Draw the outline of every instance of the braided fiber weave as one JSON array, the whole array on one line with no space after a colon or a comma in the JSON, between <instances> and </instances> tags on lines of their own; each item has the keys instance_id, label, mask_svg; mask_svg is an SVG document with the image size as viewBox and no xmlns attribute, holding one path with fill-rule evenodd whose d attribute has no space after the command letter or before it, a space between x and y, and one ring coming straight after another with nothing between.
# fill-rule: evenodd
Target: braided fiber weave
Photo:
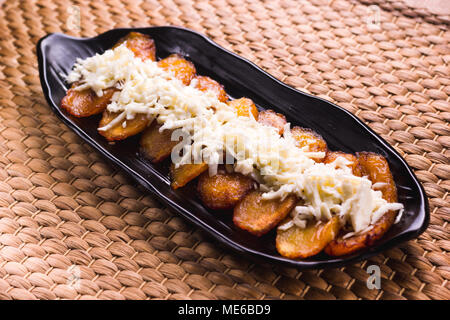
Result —
<instances>
[{"instance_id":1,"label":"braided fiber weave","mask_svg":"<svg viewBox=\"0 0 450 320\"><path fill-rule=\"evenodd\" d=\"M448 198L450 183L449 149L450 86L448 14L428 15L422 10L418 14L398 0L385 2L385 9L372 6L382 1L320 0L307 1L173 0L98 1L78 0L7 0L0 3L0 299L224 299L335 299L450 299L449 226L450 208ZM341 268L300 272L292 268L254 264L220 247L210 238L164 207L121 172L116 170L57 119L45 102L39 83L35 45L40 37L52 32L61 32L77 36L93 36L116 27L144 27L154 25L179 25L204 33L223 46L249 59L289 85L333 101L357 115L398 150L413 168L426 189L431 207L430 227L419 238L363 262ZM381 267L381 290L368 290L366 283L368 266L374 264Z\"/></svg>"}]
</instances>

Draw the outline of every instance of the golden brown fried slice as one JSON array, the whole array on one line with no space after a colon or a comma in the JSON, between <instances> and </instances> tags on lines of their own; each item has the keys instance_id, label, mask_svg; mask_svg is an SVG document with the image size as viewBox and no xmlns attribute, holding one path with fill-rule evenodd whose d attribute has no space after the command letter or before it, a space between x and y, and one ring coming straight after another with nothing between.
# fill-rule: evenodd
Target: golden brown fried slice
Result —
<instances>
[{"instance_id":1,"label":"golden brown fried slice","mask_svg":"<svg viewBox=\"0 0 450 320\"><path fill-rule=\"evenodd\" d=\"M257 121L268 126L271 126L277 129L278 129L279 134L282 135L284 131L284 127L287 122L285 116L272 110L266 110L259 112Z\"/></svg>"},{"instance_id":2,"label":"golden brown fried slice","mask_svg":"<svg viewBox=\"0 0 450 320\"><path fill-rule=\"evenodd\" d=\"M172 181L171 185L173 189L177 189L184 186L189 182L197 177L208 169L208 165L206 163L194 164L187 164L181 165L177 168L175 168L175 164L172 163L170 169L170 173Z\"/></svg>"},{"instance_id":3,"label":"golden brown fried slice","mask_svg":"<svg viewBox=\"0 0 450 320\"><path fill-rule=\"evenodd\" d=\"M194 64L177 54L172 54L166 58L159 61L158 66L166 70L174 73L176 78L182 81L184 85L189 85L191 81L194 77L196 73L196 70Z\"/></svg>"},{"instance_id":4,"label":"golden brown fried slice","mask_svg":"<svg viewBox=\"0 0 450 320\"><path fill-rule=\"evenodd\" d=\"M234 209L233 221L236 226L249 232L255 235L260 236L268 232L279 224L289 213L295 205L297 200L295 196L291 195L287 196L282 202L280 199L267 200L263 200L262 197L263 192L256 190L246 195L236 206Z\"/></svg>"},{"instance_id":5,"label":"golden brown fried slice","mask_svg":"<svg viewBox=\"0 0 450 320\"><path fill-rule=\"evenodd\" d=\"M142 60L149 59L155 62L156 58L156 52L155 43L151 37L145 34L137 32L131 32L121 39L115 44L113 48L115 48L119 46L126 41L127 43L127 48L133 51L134 55Z\"/></svg>"},{"instance_id":6,"label":"golden brown fried slice","mask_svg":"<svg viewBox=\"0 0 450 320\"><path fill-rule=\"evenodd\" d=\"M239 201L253 188L253 183L252 179L239 173L230 173L219 171L216 175L210 176L208 172L202 174L199 179L197 188L200 198L205 206L215 210L225 210L234 208Z\"/></svg>"},{"instance_id":7,"label":"golden brown fried slice","mask_svg":"<svg viewBox=\"0 0 450 320\"><path fill-rule=\"evenodd\" d=\"M146 157L151 160L152 163L158 163L170 156L172 150L178 143L178 141L171 141L172 130L166 130L159 132L160 125L154 123L146 129L143 133L140 142L141 150Z\"/></svg>"},{"instance_id":8,"label":"golden brown fried slice","mask_svg":"<svg viewBox=\"0 0 450 320\"><path fill-rule=\"evenodd\" d=\"M338 217L334 217L327 222L310 221L304 229L294 226L286 230L277 230L276 245L277 251L283 256L291 259L306 258L317 254L323 250L337 235L339 230L340 224Z\"/></svg>"},{"instance_id":9,"label":"golden brown fried slice","mask_svg":"<svg viewBox=\"0 0 450 320\"><path fill-rule=\"evenodd\" d=\"M382 237L391 226L395 220L396 212L392 211L389 211L374 224L372 229L365 233L344 239L340 236L329 244L325 249L326 253L332 256L340 256L349 254L373 245L376 241ZM383 193L383 198L389 202L397 202L397 192L395 184L387 162L383 156L369 152L362 152L357 154L360 165L362 169L362 174L367 176L374 184L380 182L386 185L379 189Z\"/></svg>"},{"instance_id":10,"label":"golden brown fried slice","mask_svg":"<svg viewBox=\"0 0 450 320\"><path fill-rule=\"evenodd\" d=\"M165 130L160 133L159 130L160 126L155 124L148 128L143 134L140 142L142 151L154 164L162 161L170 155L171 151L178 141L171 141L172 130ZM176 54L173 54L168 57L159 61L157 65L166 70L174 73L176 78L182 81L185 85L189 85L196 72L194 65L189 61Z\"/></svg>"},{"instance_id":11,"label":"golden brown fried slice","mask_svg":"<svg viewBox=\"0 0 450 320\"><path fill-rule=\"evenodd\" d=\"M194 78L198 81L197 82L196 88L202 91L209 91L214 92L217 96L219 101L224 102L228 101L227 100L227 95L224 89L223 85L220 84L216 81L206 76L197 76Z\"/></svg>"},{"instance_id":12,"label":"golden brown fried slice","mask_svg":"<svg viewBox=\"0 0 450 320\"><path fill-rule=\"evenodd\" d=\"M62 99L61 103L61 107L65 110L70 114L76 117L86 117L98 114L104 111L109 103L116 89L112 88L107 89L103 91L103 95L99 97L93 90L87 89L80 91L75 90L76 84L73 84L71 88L67 91L66 96Z\"/></svg>"},{"instance_id":13,"label":"golden brown fried slice","mask_svg":"<svg viewBox=\"0 0 450 320\"><path fill-rule=\"evenodd\" d=\"M317 133L311 129L298 127L293 127L291 130L291 134L297 143L297 147L301 148L306 147L307 151L312 152L327 152L327 145L324 139ZM324 158L312 158L317 162L322 162Z\"/></svg>"},{"instance_id":14,"label":"golden brown fried slice","mask_svg":"<svg viewBox=\"0 0 450 320\"><path fill-rule=\"evenodd\" d=\"M181 56L174 54L158 62L158 65L164 69L174 72L175 76L186 84L187 86L195 75L195 68L192 63L182 58ZM109 130L100 132L103 135L109 140L122 140L138 133L145 129L149 122L146 116L138 115L131 121L133 130L127 130L128 124L124 126L124 120ZM137 46L137 48L133 47L133 51L138 54L143 58L152 53L144 50L150 48L150 46L146 47L142 37L138 34L133 36L129 43L127 40L127 46L131 46L133 44ZM115 115L108 112L104 112L100 125L101 128L103 123L108 123L115 118L110 119Z\"/></svg>"},{"instance_id":15,"label":"golden brown fried slice","mask_svg":"<svg viewBox=\"0 0 450 320\"><path fill-rule=\"evenodd\" d=\"M345 158L351 162L348 166L351 170L352 168L352 173L357 176L362 176L361 169L359 162L356 156L352 154L348 154L340 151L328 151L324 160L322 161L325 163L330 163L336 160L336 158L340 157L344 157Z\"/></svg>"},{"instance_id":16,"label":"golden brown fried slice","mask_svg":"<svg viewBox=\"0 0 450 320\"><path fill-rule=\"evenodd\" d=\"M129 137L137 134L142 131L146 128L150 121L146 115L142 114L136 114L135 118L131 120L124 120L111 128L106 130L99 130L97 131L109 141L114 141L123 140ZM112 113L105 110L103 114L102 118L99 124L99 129L105 126L115 119L119 115L116 113ZM126 126L122 125L126 122Z\"/></svg>"},{"instance_id":17,"label":"golden brown fried slice","mask_svg":"<svg viewBox=\"0 0 450 320\"><path fill-rule=\"evenodd\" d=\"M141 58L142 60L149 59L155 62L156 58L156 50L155 45L153 39L149 36L141 33L135 32L130 32L129 34L119 40L113 48L117 47L126 41L127 42L126 46L133 52L135 56Z\"/></svg>"},{"instance_id":18,"label":"golden brown fried slice","mask_svg":"<svg viewBox=\"0 0 450 320\"><path fill-rule=\"evenodd\" d=\"M236 112L238 116L244 116L249 117L251 113L256 120L258 117L258 111L255 105L251 99L243 97L243 98L232 100L228 102L228 106L229 105L236 109Z\"/></svg>"},{"instance_id":19,"label":"golden brown fried slice","mask_svg":"<svg viewBox=\"0 0 450 320\"><path fill-rule=\"evenodd\" d=\"M112 88L104 90L102 96L98 97L95 92L90 89L79 91L74 90L75 84L68 90L65 97L61 100L61 108L62 108L75 117L86 117L101 113L105 110L111 99L116 89ZM131 32L120 40L114 47L116 47L127 41L127 47L134 52L135 56L140 57L143 59L148 59L155 60L155 50L154 41L149 36L135 32Z\"/></svg>"},{"instance_id":20,"label":"golden brown fried slice","mask_svg":"<svg viewBox=\"0 0 450 320\"><path fill-rule=\"evenodd\" d=\"M359 163L360 163L363 175L368 177L372 182L374 184L380 182L386 183L385 185L377 190L381 191L385 200L389 202L397 202L397 190L387 160L382 156L378 154L370 152L359 152L357 154Z\"/></svg>"}]
</instances>

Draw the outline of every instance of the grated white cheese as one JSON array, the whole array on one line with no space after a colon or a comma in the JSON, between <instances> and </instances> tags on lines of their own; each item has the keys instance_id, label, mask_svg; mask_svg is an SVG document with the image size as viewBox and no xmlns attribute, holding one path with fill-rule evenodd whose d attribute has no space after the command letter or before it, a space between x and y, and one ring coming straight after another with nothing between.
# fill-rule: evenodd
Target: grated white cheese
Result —
<instances>
[{"instance_id":1,"label":"grated white cheese","mask_svg":"<svg viewBox=\"0 0 450 320\"><path fill-rule=\"evenodd\" d=\"M374 184L373 184L372 188L376 190L381 189L388 185L387 183L383 182L378 182Z\"/></svg>"},{"instance_id":2,"label":"grated white cheese","mask_svg":"<svg viewBox=\"0 0 450 320\"><path fill-rule=\"evenodd\" d=\"M278 228L285 230L293 226L305 228L307 219L328 220L334 215L338 215L343 222L348 222L352 225L354 232L361 232L377 221L383 214L390 210L400 210L404 206L398 203L389 203L383 199L380 191L373 190L381 184L372 185L371 181L365 177L355 177L347 166L348 160L340 156L331 164L316 163L312 158L324 158L325 152L308 152L307 148L299 149L290 132L290 125L286 124L283 136L279 136L277 129L258 123L254 117L239 117L233 108L219 101L213 92L203 92L195 88L196 80L187 87L171 73L162 69L154 61L137 59L131 51L123 44L116 48L83 60L78 59L72 71L67 78L68 83L78 82L77 90L91 88L100 97L105 89L113 87L119 89L113 96L107 108L110 112L119 113L118 117L100 130L107 130L124 120L133 119L136 114L145 114L162 125L160 130L172 129L180 129L191 136L192 143L184 146L184 155L178 165L191 161L192 157L199 157L210 166L210 174L216 174L218 163L223 163L224 151L233 157L234 171L250 176L259 183L265 199L284 198L291 193L296 195L302 200L291 213L292 219Z\"/></svg>"}]
</instances>

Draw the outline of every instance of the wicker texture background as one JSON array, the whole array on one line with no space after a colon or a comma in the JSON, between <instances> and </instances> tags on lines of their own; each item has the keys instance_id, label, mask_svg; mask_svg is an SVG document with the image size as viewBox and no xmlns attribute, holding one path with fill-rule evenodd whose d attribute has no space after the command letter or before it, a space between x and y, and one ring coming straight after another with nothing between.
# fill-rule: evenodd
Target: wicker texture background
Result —
<instances>
[{"instance_id":1,"label":"wicker texture background","mask_svg":"<svg viewBox=\"0 0 450 320\"><path fill-rule=\"evenodd\" d=\"M0 299L82 299L89 298L112 299L248 298L315 299L450 299L449 226L450 209L448 198L450 183L449 149L450 88L448 12L435 14L405 5L402 1L386 1L381 8L370 6L381 1L315 0L311 1L169 0L106 1L66 0L8 0L1 5L0 14ZM113 27L179 25L202 32L223 46L251 60L278 78L295 87L333 101L355 113L401 152L423 183L429 197L432 215L430 227L420 238L364 262L342 268L299 272L295 269L253 264L219 247L209 238L166 209L121 172L116 171L54 116L44 100L40 86L34 47L39 38L50 32L62 32L78 36L94 36ZM378 264L382 271L382 290L369 290L366 285L367 265ZM77 29L77 11L82 22Z\"/></svg>"}]
</instances>

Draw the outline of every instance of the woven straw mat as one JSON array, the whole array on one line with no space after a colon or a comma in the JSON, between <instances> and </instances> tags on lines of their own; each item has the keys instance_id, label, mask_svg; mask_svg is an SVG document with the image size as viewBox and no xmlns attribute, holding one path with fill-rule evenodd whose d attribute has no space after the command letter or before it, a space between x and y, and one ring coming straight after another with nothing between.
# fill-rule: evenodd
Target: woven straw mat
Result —
<instances>
[{"instance_id":1,"label":"woven straw mat","mask_svg":"<svg viewBox=\"0 0 450 320\"><path fill-rule=\"evenodd\" d=\"M11 299L303 299L450 299L449 226L450 209L447 197L450 186L449 153L450 84L448 15L409 7L401 1L387 1L380 7L381 1L323 0L304 1L174 0L101 1L35 0L0 1L0 299ZM426 232L418 238L363 262L336 269L299 271L294 268L254 264L217 245L215 241L163 206L122 172L114 169L61 122L52 112L44 99L39 82L35 46L39 38L51 32L61 32L76 36L93 36L116 27L141 27L154 25L175 25L187 27L206 34L221 45L249 59L289 85L332 101L354 113L396 148L406 159L426 188L431 208L431 222ZM368 290L366 267L374 264L381 267L381 290Z\"/></svg>"}]
</instances>

